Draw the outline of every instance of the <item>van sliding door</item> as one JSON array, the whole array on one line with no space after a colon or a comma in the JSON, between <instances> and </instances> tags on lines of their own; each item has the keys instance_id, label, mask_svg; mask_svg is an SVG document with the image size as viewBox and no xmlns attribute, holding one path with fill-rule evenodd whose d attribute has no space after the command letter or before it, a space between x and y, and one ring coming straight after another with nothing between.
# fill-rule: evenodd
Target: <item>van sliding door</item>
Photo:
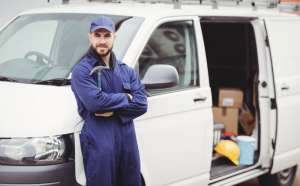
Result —
<instances>
[{"instance_id":1,"label":"van sliding door","mask_svg":"<svg viewBox=\"0 0 300 186\"><path fill-rule=\"evenodd\" d=\"M279 171L296 165L299 160L300 154L300 137L299 133L300 129L300 117L299 113L300 105L300 52L299 48L300 42L300 19L296 17L289 17L289 19L275 18L269 18L265 19L265 23L268 36L272 61L275 86L276 102L274 102L273 107L277 108L277 120L275 144L275 151L272 170L272 174Z\"/></svg>"}]
</instances>

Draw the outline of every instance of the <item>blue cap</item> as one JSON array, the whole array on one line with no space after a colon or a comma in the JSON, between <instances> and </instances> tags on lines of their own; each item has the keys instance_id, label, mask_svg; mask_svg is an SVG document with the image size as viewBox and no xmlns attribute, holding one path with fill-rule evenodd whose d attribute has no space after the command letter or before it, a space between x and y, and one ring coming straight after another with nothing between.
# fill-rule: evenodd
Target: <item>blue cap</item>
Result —
<instances>
[{"instance_id":1,"label":"blue cap","mask_svg":"<svg viewBox=\"0 0 300 186\"><path fill-rule=\"evenodd\" d=\"M93 21L91 22L90 31L90 32L94 32L98 29L102 28L108 30L108 31L113 33L114 31L115 33L115 25L113 21L108 17L104 16L101 16L99 17Z\"/></svg>"}]
</instances>

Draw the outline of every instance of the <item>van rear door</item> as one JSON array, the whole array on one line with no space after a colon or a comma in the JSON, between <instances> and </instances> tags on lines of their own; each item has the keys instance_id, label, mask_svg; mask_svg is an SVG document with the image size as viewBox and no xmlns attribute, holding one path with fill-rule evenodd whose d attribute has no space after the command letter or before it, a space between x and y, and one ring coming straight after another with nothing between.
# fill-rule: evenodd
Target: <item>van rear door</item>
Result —
<instances>
[{"instance_id":1,"label":"van rear door","mask_svg":"<svg viewBox=\"0 0 300 186\"><path fill-rule=\"evenodd\" d=\"M276 130L275 135L273 140L275 149L274 154L272 173L278 172L279 171L296 165L299 160L300 154L300 137L299 133L300 129L300 116L299 112L300 104L300 54L299 46L300 42L300 18L290 16L292 17L280 17L266 18L265 22L270 48L270 54L272 59L275 88L276 101L274 102L273 107L277 109Z\"/></svg>"}]
</instances>

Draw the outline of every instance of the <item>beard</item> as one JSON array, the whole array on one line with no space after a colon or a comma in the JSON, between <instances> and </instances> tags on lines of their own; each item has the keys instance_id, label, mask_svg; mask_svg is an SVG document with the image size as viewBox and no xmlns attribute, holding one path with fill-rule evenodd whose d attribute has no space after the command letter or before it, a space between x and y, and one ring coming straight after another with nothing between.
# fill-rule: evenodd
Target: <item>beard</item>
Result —
<instances>
[{"instance_id":1,"label":"beard","mask_svg":"<svg viewBox=\"0 0 300 186\"><path fill-rule=\"evenodd\" d=\"M100 57L105 57L109 55L111 53L112 49L111 47L110 49L108 49L106 53L99 54Z\"/></svg>"},{"instance_id":2,"label":"beard","mask_svg":"<svg viewBox=\"0 0 300 186\"><path fill-rule=\"evenodd\" d=\"M105 57L109 55L109 53L110 55L112 51L112 47L108 49L107 50L105 53L99 51L98 48L93 46L93 48L97 53L100 57Z\"/></svg>"}]
</instances>

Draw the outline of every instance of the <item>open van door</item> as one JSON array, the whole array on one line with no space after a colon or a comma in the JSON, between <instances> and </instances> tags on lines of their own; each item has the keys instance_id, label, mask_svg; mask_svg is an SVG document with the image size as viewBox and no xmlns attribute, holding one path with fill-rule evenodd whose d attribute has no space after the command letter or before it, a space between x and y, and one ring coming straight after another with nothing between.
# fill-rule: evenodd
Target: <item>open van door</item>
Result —
<instances>
[{"instance_id":1,"label":"open van door","mask_svg":"<svg viewBox=\"0 0 300 186\"><path fill-rule=\"evenodd\" d=\"M300 53L299 49L300 39L300 18L296 17L284 17L265 18L265 24L268 36L267 43L269 43L271 59L273 67L274 82L275 90L275 100L272 100L271 106L277 111L276 126L276 130L273 142L274 152L273 165L270 173L275 173L294 166L299 162L300 152L300 137L299 133L300 129L300 116L299 112L300 104Z\"/></svg>"}]
</instances>

